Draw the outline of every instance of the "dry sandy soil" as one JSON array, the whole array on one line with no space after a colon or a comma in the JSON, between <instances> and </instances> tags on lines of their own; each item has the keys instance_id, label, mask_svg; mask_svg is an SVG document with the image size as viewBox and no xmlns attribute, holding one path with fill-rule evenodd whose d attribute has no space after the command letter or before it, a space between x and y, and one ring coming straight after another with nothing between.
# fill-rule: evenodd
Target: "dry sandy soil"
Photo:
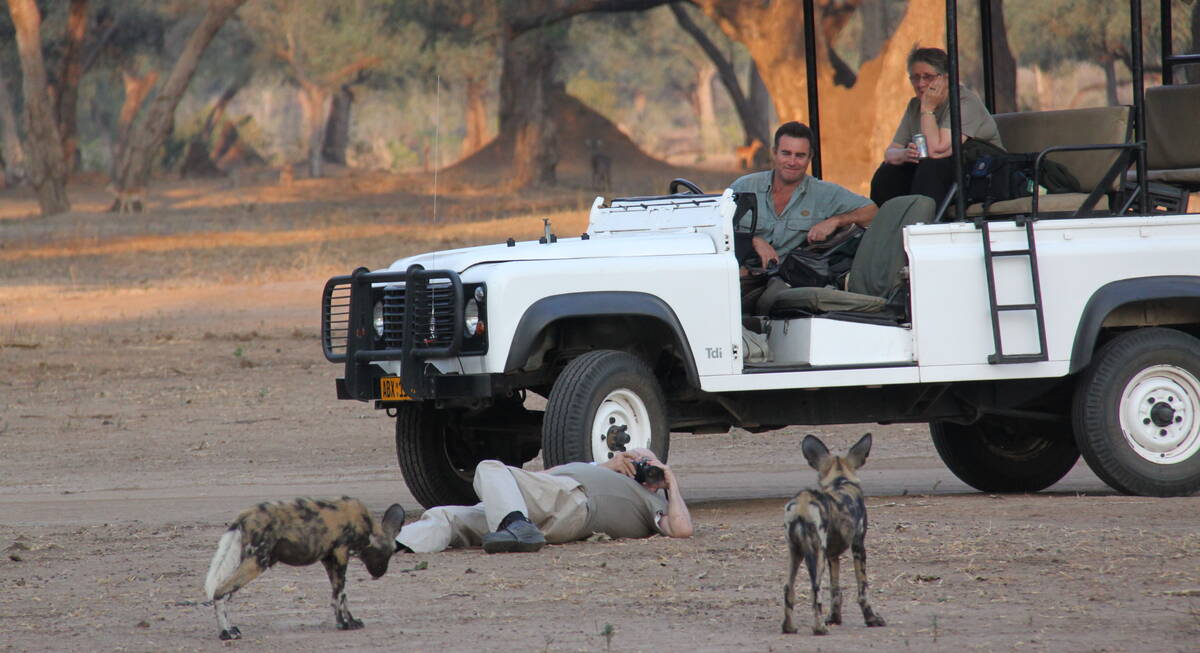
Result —
<instances>
[{"instance_id":1,"label":"dry sandy soil","mask_svg":"<svg viewBox=\"0 0 1200 653\"><path fill-rule=\"evenodd\" d=\"M418 512L396 469L389 418L365 405L335 400L336 366L323 361L318 340L318 302L324 278L363 265L375 268L410 252L540 234L542 215L551 215L558 234L582 232L590 194L582 189L503 199L461 189L439 198L436 216L423 180L358 175L282 188L221 183L163 185L143 216L107 215L99 185L72 187L77 212L51 218L32 217L33 203L19 191L0 192L0 651L380 650L425 651L774 651L779 650L1200 651L1200 498L1150 499L1113 495L1081 465L1048 493L996 497L972 492L941 467L921 425L794 428L769 434L675 435L671 460L685 487L699 529L691 540L584 542L551 547L535 555L486 556L479 549L395 557L390 574L373 582L359 563L352 563L348 598L367 628L349 633L334 630L322 569L277 567L238 593L232 608L246 639L222 645L201 585L213 549L228 520L253 502L304 495L360 497L376 512L395 500ZM876 447L863 471L872 526L868 540L872 602L889 626L867 630L858 615L849 571L845 623L821 639L807 634L808 608L796 612L803 635L780 634L786 556L781 509L787 495L815 480L797 449L803 433L817 433L841 452L868 427L876 433Z\"/></svg>"}]
</instances>

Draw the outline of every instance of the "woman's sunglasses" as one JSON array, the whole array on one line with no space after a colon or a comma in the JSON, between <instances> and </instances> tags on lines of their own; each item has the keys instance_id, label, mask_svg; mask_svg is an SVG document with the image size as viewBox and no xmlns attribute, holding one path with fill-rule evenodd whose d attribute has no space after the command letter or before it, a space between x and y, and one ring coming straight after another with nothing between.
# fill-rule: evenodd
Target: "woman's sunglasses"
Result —
<instances>
[{"instance_id":1,"label":"woman's sunglasses","mask_svg":"<svg viewBox=\"0 0 1200 653\"><path fill-rule=\"evenodd\" d=\"M915 84L921 81L927 82L931 82L941 76L941 74L911 74L908 78L911 83Z\"/></svg>"}]
</instances>

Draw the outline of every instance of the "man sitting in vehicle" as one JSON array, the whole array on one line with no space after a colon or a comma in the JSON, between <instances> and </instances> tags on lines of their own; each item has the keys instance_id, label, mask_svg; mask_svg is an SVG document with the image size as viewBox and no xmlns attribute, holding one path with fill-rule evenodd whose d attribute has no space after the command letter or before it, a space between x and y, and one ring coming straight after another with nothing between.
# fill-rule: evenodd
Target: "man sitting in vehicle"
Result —
<instances>
[{"instance_id":1,"label":"man sitting in vehicle","mask_svg":"<svg viewBox=\"0 0 1200 653\"><path fill-rule=\"evenodd\" d=\"M688 538L694 533L691 518L672 470L647 449L635 449L630 452L617 452L605 463L570 463L539 472L507 466L496 460L481 461L475 469L474 488L481 502L473 506L437 506L426 511L418 521L403 527L396 539L398 551L435 552L453 547L482 546L487 553L539 551L546 543L562 543L584 539L601 532L615 538L652 536L657 533L678 538ZM637 482L639 466L647 480ZM655 468L656 472L646 472L646 467ZM657 491L665 490L665 500Z\"/></svg>"},{"instance_id":2,"label":"man sitting in vehicle","mask_svg":"<svg viewBox=\"0 0 1200 653\"><path fill-rule=\"evenodd\" d=\"M754 192L757 197L758 224L752 243L754 251L765 268L807 241L822 242L841 227L852 224L867 227L875 216L877 208L873 202L834 183L815 179L807 175L812 149L812 132L807 125L793 121L782 124L774 134L773 169L749 174L734 181L730 186L734 192ZM750 217L742 218L748 229Z\"/></svg>"}]
</instances>

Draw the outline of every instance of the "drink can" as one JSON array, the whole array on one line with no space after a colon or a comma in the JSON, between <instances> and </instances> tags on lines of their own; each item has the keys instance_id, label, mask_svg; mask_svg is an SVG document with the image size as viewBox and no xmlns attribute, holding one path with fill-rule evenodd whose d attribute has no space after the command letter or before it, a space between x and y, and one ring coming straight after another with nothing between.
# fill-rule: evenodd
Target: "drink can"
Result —
<instances>
[{"instance_id":1,"label":"drink can","mask_svg":"<svg viewBox=\"0 0 1200 653\"><path fill-rule=\"evenodd\" d=\"M921 133L916 133L913 137L913 142L916 146L918 150L918 156L921 158L927 158L929 155L925 136Z\"/></svg>"}]
</instances>

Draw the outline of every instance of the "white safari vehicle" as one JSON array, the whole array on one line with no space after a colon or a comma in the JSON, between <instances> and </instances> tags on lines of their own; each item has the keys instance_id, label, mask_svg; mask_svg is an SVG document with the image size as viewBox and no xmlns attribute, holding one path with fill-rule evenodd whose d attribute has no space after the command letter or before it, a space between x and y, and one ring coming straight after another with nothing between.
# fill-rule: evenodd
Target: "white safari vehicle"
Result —
<instances>
[{"instance_id":1,"label":"white safari vehicle","mask_svg":"<svg viewBox=\"0 0 1200 653\"><path fill-rule=\"evenodd\" d=\"M963 482L988 492L1037 492L1064 477L1081 455L1100 478L1120 492L1158 496L1190 494L1200 489L1200 217L1183 213L1187 188L1200 185L1200 85L1141 88L1139 79L1133 106L998 115L1002 139L1010 151L1039 152L1068 166L1085 192L1027 197L979 208L953 196L922 214L867 229L851 279L871 238L875 252L892 249L894 289L869 312L757 304L743 312L738 255L753 201L730 192L706 196L693 186L664 196L595 201L585 234L508 243L424 254L329 280L323 294L322 344L327 359L345 365L337 396L370 402L394 416L397 456L407 485L423 506L475 502L471 477L477 461L493 458L518 466L542 452L546 465L604 459L624 447L647 446L666 460L671 432L723 432L735 426L756 432L791 425L891 422L927 422L941 459ZM1155 131L1154 115L1191 117ZM547 398L544 412L527 408L528 392Z\"/></svg>"}]
</instances>

